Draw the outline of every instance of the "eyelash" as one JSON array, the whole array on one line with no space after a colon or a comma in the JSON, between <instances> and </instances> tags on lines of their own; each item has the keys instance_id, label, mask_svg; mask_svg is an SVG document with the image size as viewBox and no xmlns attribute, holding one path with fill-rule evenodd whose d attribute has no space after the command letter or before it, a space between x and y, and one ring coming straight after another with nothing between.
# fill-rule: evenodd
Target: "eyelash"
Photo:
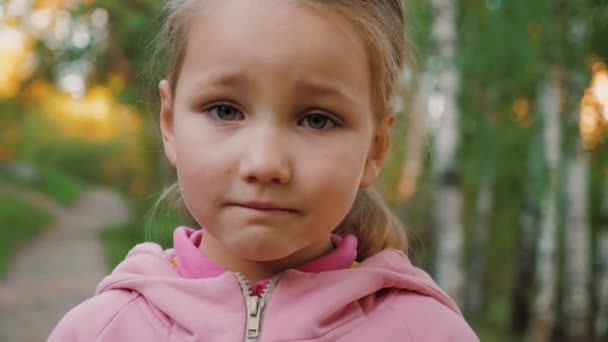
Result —
<instances>
[{"instance_id":1,"label":"eyelash","mask_svg":"<svg viewBox=\"0 0 608 342\"><path fill-rule=\"evenodd\" d=\"M328 128L326 127L318 129L313 128L311 127L307 127L316 130L326 130L333 129L341 127L341 124L335 119L330 115L322 112L314 112L314 111L306 114L303 118L298 121L298 123L300 123L314 115L318 116L323 118L332 126Z\"/></svg>"},{"instance_id":2,"label":"eyelash","mask_svg":"<svg viewBox=\"0 0 608 342\"><path fill-rule=\"evenodd\" d=\"M209 115L214 119L220 121L237 121L235 120L225 120L216 115L213 114L213 110L221 107L225 107L230 108L237 111L238 115L243 119L243 115L241 111L234 105L230 103L224 102L218 102L220 103L215 103L208 106L204 109L203 108L203 112L208 114Z\"/></svg>"},{"instance_id":3,"label":"eyelash","mask_svg":"<svg viewBox=\"0 0 608 342\"><path fill-rule=\"evenodd\" d=\"M322 128L318 128L306 127L315 130L327 130L342 127L341 123L331 115L327 113L318 111L309 111L302 119L298 120L298 124L301 124L306 118L310 118L312 116L318 116L326 120L331 127L327 128L327 124ZM230 103L224 102L216 103L206 107L203 112L211 116L214 120L221 121L238 121L236 120L228 120L220 118L218 114L214 114L213 111L221 107L228 107L232 109L232 110L236 110L241 120L244 116L240 110L234 105Z\"/></svg>"}]
</instances>

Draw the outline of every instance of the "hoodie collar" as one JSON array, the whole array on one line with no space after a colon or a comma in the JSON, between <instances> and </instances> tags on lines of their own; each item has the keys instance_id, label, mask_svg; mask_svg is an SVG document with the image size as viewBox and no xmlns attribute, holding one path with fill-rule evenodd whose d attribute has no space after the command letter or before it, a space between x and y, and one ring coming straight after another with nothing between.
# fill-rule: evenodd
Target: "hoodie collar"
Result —
<instances>
[{"instance_id":1,"label":"hoodie collar","mask_svg":"<svg viewBox=\"0 0 608 342\"><path fill-rule=\"evenodd\" d=\"M361 305L352 303L368 298L364 303L374 306L381 302L378 292L391 288L431 297L461 317L458 307L433 281L424 271L413 266L401 251L386 249L366 259L356 268L334 270L329 272L309 273L295 269L285 270L272 296L272 303L266 310L267 321L264 334L276 337L272 340L295 340L294 336L299 336L298 340L311 340L313 335L318 338L320 334L335 329L337 321L328 318L343 318L345 312L364 314ZM163 251L160 245L149 243L143 243L133 248L122 263L98 285L97 294L117 290L138 294L144 298L143 304L158 310L195 336L207 336L213 331L212 340L236 340L225 336L232 333L236 324L244 326L243 314L243 296L237 296L242 290L235 278L229 271L212 278L187 279L179 275L176 269L171 266L171 260L175 258L175 250ZM421 309L419 301L413 301L410 310L424 316L433 317L433 310Z\"/></svg>"},{"instance_id":2,"label":"hoodie collar","mask_svg":"<svg viewBox=\"0 0 608 342\"><path fill-rule=\"evenodd\" d=\"M178 227L174 232L174 251L177 264L176 268L181 277L189 279L212 278L222 274L227 271L215 263L200 251L199 247L203 238L203 230L197 230L186 227ZM334 246L334 250L328 254L300 266L294 269L303 272L312 273L330 271L348 268L352 265L356 258L357 239L352 235L339 236L337 235L331 235L331 241Z\"/></svg>"}]
</instances>

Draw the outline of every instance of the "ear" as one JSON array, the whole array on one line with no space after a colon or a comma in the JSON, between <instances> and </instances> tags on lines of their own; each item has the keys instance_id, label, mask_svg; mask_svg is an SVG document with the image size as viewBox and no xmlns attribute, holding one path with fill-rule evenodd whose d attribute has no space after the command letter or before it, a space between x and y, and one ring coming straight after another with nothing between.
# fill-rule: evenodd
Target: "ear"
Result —
<instances>
[{"instance_id":1,"label":"ear","mask_svg":"<svg viewBox=\"0 0 608 342\"><path fill-rule=\"evenodd\" d=\"M384 119L376 125L373 139L368 158L366 161L360 184L360 188L362 189L370 187L376 180L380 174L390 146L390 130L394 122L396 117L394 109L388 106Z\"/></svg>"},{"instance_id":2,"label":"ear","mask_svg":"<svg viewBox=\"0 0 608 342\"><path fill-rule=\"evenodd\" d=\"M176 156L174 142L174 121L173 102L170 84L168 80L162 80L159 84L159 90L161 102L160 111L160 126L163 143L165 154L170 164L174 167L176 166Z\"/></svg>"}]
</instances>

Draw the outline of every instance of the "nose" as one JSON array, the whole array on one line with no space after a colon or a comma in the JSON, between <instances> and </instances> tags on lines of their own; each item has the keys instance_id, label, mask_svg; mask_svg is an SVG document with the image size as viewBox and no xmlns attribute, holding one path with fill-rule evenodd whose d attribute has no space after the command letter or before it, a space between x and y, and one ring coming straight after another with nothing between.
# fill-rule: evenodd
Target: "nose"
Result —
<instances>
[{"instance_id":1,"label":"nose","mask_svg":"<svg viewBox=\"0 0 608 342\"><path fill-rule=\"evenodd\" d=\"M248 139L245 139L243 146L244 155L241 160L239 168L240 177L247 182L252 183L256 182L274 184L286 184L291 180L292 174L292 170L289 153L290 153L286 138L282 132L280 127L265 127L252 128Z\"/></svg>"}]
</instances>

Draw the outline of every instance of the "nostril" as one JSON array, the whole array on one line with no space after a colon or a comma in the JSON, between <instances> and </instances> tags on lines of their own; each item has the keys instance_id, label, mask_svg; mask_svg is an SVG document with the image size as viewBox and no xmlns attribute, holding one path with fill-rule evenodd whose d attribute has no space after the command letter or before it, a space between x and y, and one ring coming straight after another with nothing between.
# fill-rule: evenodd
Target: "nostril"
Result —
<instances>
[{"instance_id":1,"label":"nostril","mask_svg":"<svg viewBox=\"0 0 608 342\"><path fill-rule=\"evenodd\" d=\"M272 139L268 136L261 140L257 140L257 143L250 144L244 149L244 153L239 161L239 173L242 180L249 183L257 182L267 184L283 184L289 182L292 171L292 166L289 155L283 150L281 145L276 143L278 139Z\"/></svg>"},{"instance_id":2,"label":"nostril","mask_svg":"<svg viewBox=\"0 0 608 342\"><path fill-rule=\"evenodd\" d=\"M266 165L263 167L243 167L241 175L244 180L249 183L255 183L255 182L271 184L284 184L288 182L290 178L290 172L288 166L273 165Z\"/></svg>"}]
</instances>

